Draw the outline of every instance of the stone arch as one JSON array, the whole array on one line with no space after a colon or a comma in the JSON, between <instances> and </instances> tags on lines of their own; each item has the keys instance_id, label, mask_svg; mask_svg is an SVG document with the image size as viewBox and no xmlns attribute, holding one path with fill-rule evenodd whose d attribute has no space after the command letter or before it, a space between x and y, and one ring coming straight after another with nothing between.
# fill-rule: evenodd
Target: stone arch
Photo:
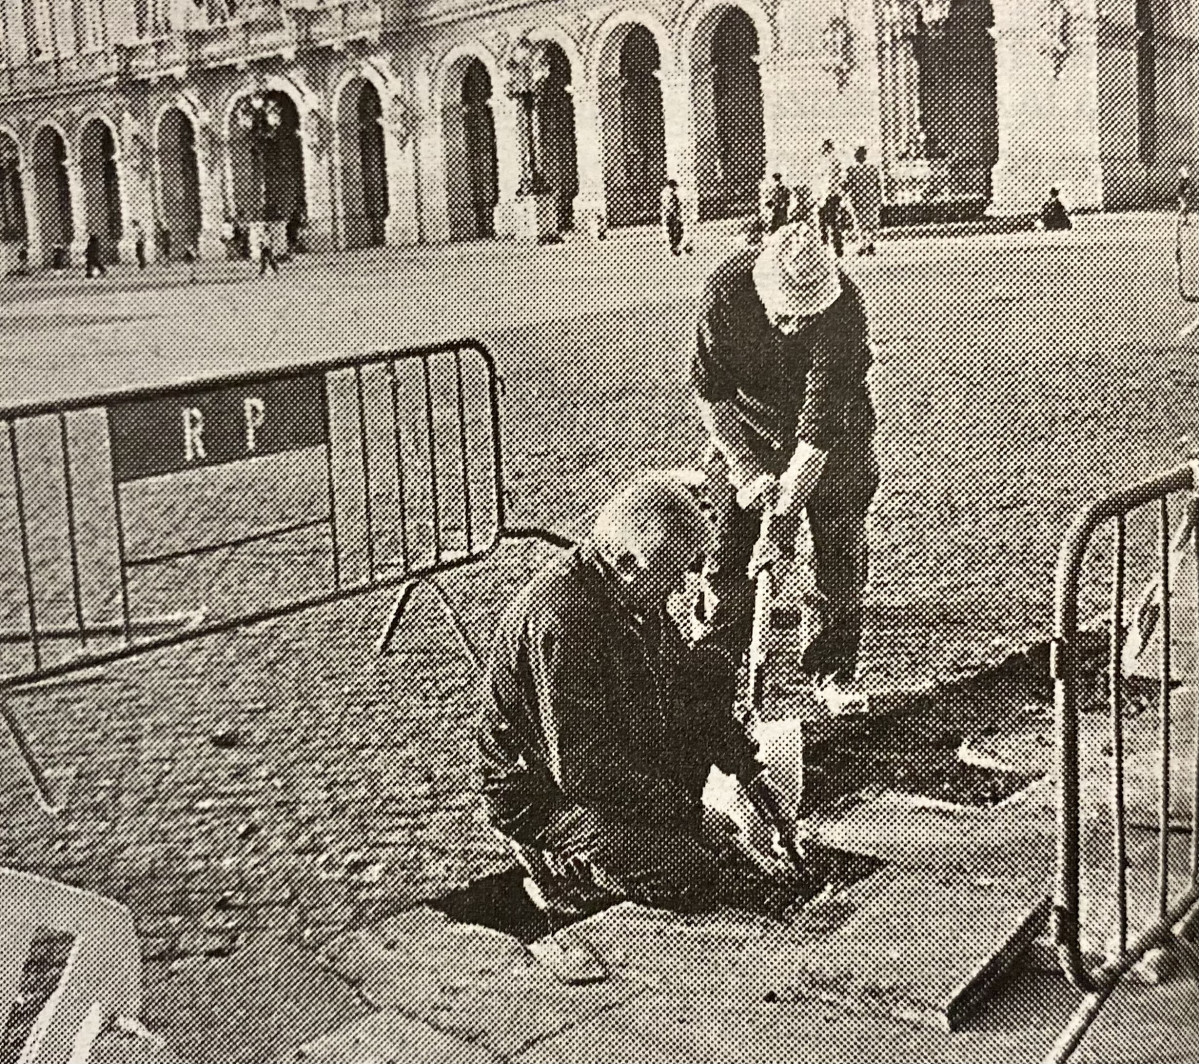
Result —
<instances>
[{"instance_id":1,"label":"stone arch","mask_svg":"<svg viewBox=\"0 0 1199 1064\"><path fill-rule=\"evenodd\" d=\"M698 46L710 45L712 31L718 18L713 17L726 13L724 9L735 8L750 19L755 27L759 44L759 56L767 56L778 48L778 37L774 22L761 5L753 0L696 0L691 5L684 8L676 21L676 38L679 42L678 53L682 61L689 61Z\"/></svg>"},{"instance_id":2,"label":"stone arch","mask_svg":"<svg viewBox=\"0 0 1199 1064\"><path fill-rule=\"evenodd\" d=\"M577 135L573 94L579 69L578 58L565 48L558 38L567 35L548 33L530 34L529 39L544 45L550 73L539 100L537 116L537 153L538 167L556 200L557 227L560 232L574 228L574 202L579 190Z\"/></svg>"},{"instance_id":3,"label":"stone arch","mask_svg":"<svg viewBox=\"0 0 1199 1064\"><path fill-rule=\"evenodd\" d=\"M577 86L584 74L584 63L582 51L573 38L558 24L547 24L529 30L523 35L530 41L556 45L566 58L570 73L570 85Z\"/></svg>"},{"instance_id":4,"label":"stone arch","mask_svg":"<svg viewBox=\"0 0 1199 1064\"><path fill-rule=\"evenodd\" d=\"M758 58L763 50L760 23L739 3L705 3L690 30L685 53L695 149L695 178L699 219L726 218L755 212L759 187L765 169L765 121Z\"/></svg>"},{"instance_id":5,"label":"stone arch","mask_svg":"<svg viewBox=\"0 0 1199 1064\"><path fill-rule=\"evenodd\" d=\"M262 221L273 224L285 224L306 217L308 164L305 142L304 117L311 108L311 101L287 78L273 77L264 80L261 86L245 85L231 93L223 109L222 132L227 136L226 167L228 198L227 209L242 221ZM242 101L260 100L262 107L264 126L247 128L240 120ZM257 137L257 128L270 131L269 136Z\"/></svg>"},{"instance_id":6,"label":"stone arch","mask_svg":"<svg viewBox=\"0 0 1199 1064\"><path fill-rule=\"evenodd\" d=\"M119 134L114 123L103 112L96 112L80 121L77 151L85 228L88 235L94 235L99 239L102 261L114 264L118 259L119 243L123 233L123 213L122 191L119 170L120 145Z\"/></svg>"},{"instance_id":7,"label":"stone arch","mask_svg":"<svg viewBox=\"0 0 1199 1064\"><path fill-rule=\"evenodd\" d=\"M198 120L190 108L181 102L167 104L157 112L154 130L154 149L158 198L158 217L180 247L195 246L198 242L203 221L202 216L201 170L197 140Z\"/></svg>"},{"instance_id":8,"label":"stone arch","mask_svg":"<svg viewBox=\"0 0 1199 1064\"><path fill-rule=\"evenodd\" d=\"M34 185L39 242L45 264L52 265L57 247L68 253L75 234L75 220L73 216L69 167L68 138L60 125L52 120L45 120L33 131L29 155Z\"/></svg>"},{"instance_id":9,"label":"stone arch","mask_svg":"<svg viewBox=\"0 0 1199 1064\"><path fill-rule=\"evenodd\" d=\"M454 47L443 56L431 81L430 112L438 115L448 91L460 91L463 74L471 60L477 60L485 68L493 88L501 83L501 75L495 55L480 42L467 42Z\"/></svg>"},{"instance_id":10,"label":"stone arch","mask_svg":"<svg viewBox=\"0 0 1199 1064\"><path fill-rule=\"evenodd\" d=\"M613 13L597 29L592 41L587 72L591 84L599 84L606 63L614 45L618 53L628 33L638 26L652 34L657 46L661 70L674 69L676 56L670 35L657 15L647 8L624 8Z\"/></svg>"},{"instance_id":11,"label":"stone arch","mask_svg":"<svg viewBox=\"0 0 1199 1064\"><path fill-rule=\"evenodd\" d=\"M384 79L367 66L360 70L349 69L339 80L332 95L334 194L338 244L344 248L379 246L385 243L387 218L390 212L386 138L382 123L390 91Z\"/></svg>"},{"instance_id":12,"label":"stone arch","mask_svg":"<svg viewBox=\"0 0 1199 1064\"><path fill-rule=\"evenodd\" d=\"M602 38L596 77L605 201L608 226L653 224L658 218L659 193L667 176L665 125L660 73L666 61L660 49L660 36L641 22L623 21Z\"/></svg>"},{"instance_id":13,"label":"stone arch","mask_svg":"<svg viewBox=\"0 0 1199 1064\"><path fill-rule=\"evenodd\" d=\"M26 216L24 192L24 157L17 134L7 126L0 123L0 242L27 243L29 239L28 220Z\"/></svg>"},{"instance_id":14,"label":"stone arch","mask_svg":"<svg viewBox=\"0 0 1199 1064\"><path fill-rule=\"evenodd\" d=\"M492 99L497 83L494 63L488 63L475 50L465 49L442 68L442 75L437 82L441 90L437 100L444 160L448 232L449 240L466 240L490 237L495 235L494 212L499 200L499 167Z\"/></svg>"}]
</instances>

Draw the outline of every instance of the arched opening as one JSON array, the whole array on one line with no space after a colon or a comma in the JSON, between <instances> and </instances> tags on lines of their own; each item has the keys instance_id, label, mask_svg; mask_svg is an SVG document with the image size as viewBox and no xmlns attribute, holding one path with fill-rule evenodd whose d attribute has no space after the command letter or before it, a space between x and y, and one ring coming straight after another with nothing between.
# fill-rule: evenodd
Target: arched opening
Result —
<instances>
[{"instance_id":1,"label":"arched opening","mask_svg":"<svg viewBox=\"0 0 1199 1064\"><path fill-rule=\"evenodd\" d=\"M612 227L655 223L658 219L659 193L667 177L663 107L659 71L661 62L659 49L653 34L641 24L631 24L618 29L605 43L599 74L599 99L605 196L608 225Z\"/></svg>"},{"instance_id":2,"label":"arched opening","mask_svg":"<svg viewBox=\"0 0 1199 1064\"><path fill-rule=\"evenodd\" d=\"M939 160L943 173L939 188L932 191L943 198L991 200L991 170L998 160L999 142L995 45L991 32L994 22L991 0L955 0L944 23L934 28L926 27L917 14L916 58L919 72L919 106L927 156Z\"/></svg>"},{"instance_id":3,"label":"arched opening","mask_svg":"<svg viewBox=\"0 0 1199 1064\"><path fill-rule=\"evenodd\" d=\"M381 98L375 86L365 79L354 79L342 91L337 117L340 149L341 237L344 248L379 247L384 243L389 204Z\"/></svg>"},{"instance_id":4,"label":"arched opening","mask_svg":"<svg viewBox=\"0 0 1199 1064\"><path fill-rule=\"evenodd\" d=\"M38 229L45 265L54 264L56 247L67 253L74 235L74 220L72 214L66 147L62 137L56 129L46 126L37 131L32 147L34 179L38 218Z\"/></svg>"},{"instance_id":5,"label":"arched opening","mask_svg":"<svg viewBox=\"0 0 1199 1064\"><path fill-rule=\"evenodd\" d=\"M696 155L696 186L700 220L753 213L756 208L758 187L765 170L765 138L761 82L757 59L760 47L757 30L751 17L738 7L724 7L711 12L698 27L691 50L690 75Z\"/></svg>"},{"instance_id":6,"label":"arched opening","mask_svg":"<svg viewBox=\"0 0 1199 1064\"><path fill-rule=\"evenodd\" d=\"M199 179L199 168L194 127L189 118L179 109L171 108L164 113L160 122L158 136L158 164L160 179L159 196L162 221L172 235L172 241L175 246L184 247L197 245L202 222Z\"/></svg>"},{"instance_id":7,"label":"arched opening","mask_svg":"<svg viewBox=\"0 0 1199 1064\"><path fill-rule=\"evenodd\" d=\"M546 42L544 46L549 73L540 96L538 108L538 165L556 200L558 228L562 232L573 227L574 200L578 192L577 149L573 100L569 91L571 72L569 60L560 46L553 42Z\"/></svg>"},{"instance_id":8,"label":"arched opening","mask_svg":"<svg viewBox=\"0 0 1199 1064\"><path fill-rule=\"evenodd\" d=\"M0 242L26 243L29 238L25 210L19 152L16 144L11 137L0 133Z\"/></svg>"},{"instance_id":9,"label":"arched opening","mask_svg":"<svg viewBox=\"0 0 1199 1064\"><path fill-rule=\"evenodd\" d=\"M234 106L230 119L228 148L232 182L232 208L241 221L303 222L307 211L302 136L298 107L287 93L277 90L245 96Z\"/></svg>"},{"instance_id":10,"label":"arched opening","mask_svg":"<svg viewBox=\"0 0 1199 1064\"><path fill-rule=\"evenodd\" d=\"M1135 14L1137 35L1136 52L1137 128L1138 157L1141 164L1147 167L1153 164L1156 158L1157 138L1156 34L1152 0L1137 0Z\"/></svg>"},{"instance_id":11,"label":"arched opening","mask_svg":"<svg viewBox=\"0 0 1199 1064\"><path fill-rule=\"evenodd\" d=\"M488 71L479 59L469 59L460 64L447 81L443 110L443 128L449 238L456 241L494 237L494 214L499 198L495 127L491 106L492 84Z\"/></svg>"},{"instance_id":12,"label":"arched opening","mask_svg":"<svg viewBox=\"0 0 1199 1064\"><path fill-rule=\"evenodd\" d=\"M122 233L121 200L115 141L111 130L107 123L98 118L89 122L84 128L80 138L80 175L87 232L98 236L103 262L116 263L118 256L118 246Z\"/></svg>"}]
</instances>

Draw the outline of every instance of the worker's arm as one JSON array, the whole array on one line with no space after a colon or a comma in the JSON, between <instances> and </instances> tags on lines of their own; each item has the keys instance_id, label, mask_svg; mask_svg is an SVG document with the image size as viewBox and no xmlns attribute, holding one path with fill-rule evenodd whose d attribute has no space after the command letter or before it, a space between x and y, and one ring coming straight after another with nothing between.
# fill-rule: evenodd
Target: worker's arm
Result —
<instances>
[{"instance_id":1,"label":"worker's arm","mask_svg":"<svg viewBox=\"0 0 1199 1064\"><path fill-rule=\"evenodd\" d=\"M582 805L619 808L625 816L643 819L648 823L681 823L695 813L693 798L678 784L666 778L649 775L633 765L615 720L620 711L609 703L620 694L616 680L619 663L612 660L584 617L555 617L539 612L529 622L529 662L551 773L567 799Z\"/></svg>"}]
</instances>

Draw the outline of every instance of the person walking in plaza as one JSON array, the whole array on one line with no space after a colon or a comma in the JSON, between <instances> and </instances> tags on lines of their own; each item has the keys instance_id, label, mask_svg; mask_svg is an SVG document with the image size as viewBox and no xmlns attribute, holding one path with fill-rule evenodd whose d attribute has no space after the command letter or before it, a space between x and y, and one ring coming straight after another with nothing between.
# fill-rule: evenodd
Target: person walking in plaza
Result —
<instances>
[{"instance_id":1,"label":"person walking in plaza","mask_svg":"<svg viewBox=\"0 0 1199 1064\"><path fill-rule=\"evenodd\" d=\"M751 636L754 578L777 559L791 555L805 512L814 553L812 560L816 589L811 638L800 663L818 693L843 706L852 701L862 629L862 605L867 577L866 517L880 478L873 444L875 416L866 378L872 359L864 301L855 283L842 273L820 238L810 212L766 238L761 249L739 250L711 273L701 298L690 385L719 464L715 487L722 497L715 546L704 564L695 637L742 656Z\"/></svg>"},{"instance_id":2,"label":"person walking in plaza","mask_svg":"<svg viewBox=\"0 0 1199 1064\"><path fill-rule=\"evenodd\" d=\"M89 233L86 241L84 254L85 262L85 276L90 279L106 276L106 268L104 264L100 240L97 233Z\"/></svg>"},{"instance_id":3,"label":"person walking in plaza","mask_svg":"<svg viewBox=\"0 0 1199 1064\"><path fill-rule=\"evenodd\" d=\"M846 169L844 180L844 188L849 205L856 220L859 237L858 256L876 254L875 243L880 227L882 196L881 177L877 166L867 161L867 148L859 145L854 154L855 162Z\"/></svg>"},{"instance_id":4,"label":"person walking in plaza","mask_svg":"<svg viewBox=\"0 0 1199 1064\"><path fill-rule=\"evenodd\" d=\"M769 232L774 232L787 223L791 205L791 191L783 182L781 173L776 172L772 175L770 183L767 187L763 199L763 219Z\"/></svg>"},{"instance_id":5,"label":"person walking in plaza","mask_svg":"<svg viewBox=\"0 0 1199 1064\"><path fill-rule=\"evenodd\" d=\"M674 179L668 179L662 189L660 196L660 220L671 253L676 256L681 254L684 231L682 215L682 206L678 191L678 182Z\"/></svg>"},{"instance_id":6,"label":"person walking in plaza","mask_svg":"<svg viewBox=\"0 0 1199 1064\"><path fill-rule=\"evenodd\" d=\"M491 825L508 840L548 911L600 908L623 899L687 911L727 904L781 918L804 885L798 874L770 875L734 844L735 824L728 816L702 804L701 795L713 765L737 777L776 833L795 833L792 812L756 755L756 746L732 713L736 673L728 656L718 650L689 648L665 606L698 555L711 548L712 526L689 485L677 474L646 473L634 478L601 508L590 536L582 545L551 562L519 593L504 612L491 647L476 738L483 804Z\"/></svg>"},{"instance_id":7,"label":"person walking in plaza","mask_svg":"<svg viewBox=\"0 0 1199 1064\"><path fill-rule=\"evenodd\" d=\"M279 274L279 267L274 254L272 239L271 227L265 223L254 223L251 228L252 237L256 240L259 258L259 277L264 276L269 267L276 276Z\"/></svg>"},{"instance_id":8,"label":"person walking in plaza","mask_svg":"<svg viewBox=\"0 0 1199 1064\"><path fill-rule=\"evenodd\" d=\"M139 220L134 219L131 226L134 239L134 248L135 256L139 271L144 270L147 264L146 245L146 234Z\"/></svg>"},{"instance_id":9,"label":"person walking in plaza","mask_svg":"<svg viewBox=\"0 0 1199 1064\"><path fill-rule=\"evenodd\" d=\"M833 141L826 139L822 145L820 162L816 173L814 190L819 208L818 215L821 241L826 244L831 241L834 252L839 259L843 254L843 242L840 221L843 181L843 173L841 163L835 152Z\"/></svg>"}]
</instances>

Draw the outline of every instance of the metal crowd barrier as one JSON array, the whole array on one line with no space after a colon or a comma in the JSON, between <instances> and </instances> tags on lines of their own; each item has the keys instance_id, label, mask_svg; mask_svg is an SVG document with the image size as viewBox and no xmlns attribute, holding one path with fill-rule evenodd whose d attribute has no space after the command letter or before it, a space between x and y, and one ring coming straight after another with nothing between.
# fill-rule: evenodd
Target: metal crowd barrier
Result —
<instances>
[{"instance_id":1,"label":"metal crowd barrier","mask_svg":"<svg viewBox=\"0 0 1199 1064\"><path fill-rule=\"evenodd\" d=\"M8 701L14 689L190 641L394 586L401 590L384 641L390 638L414 587L446 571L483 560L505 539L536 538L560 546L570 541L542 529L506 526L498 376L493 359L481 344L464 342L152 388L0 409L0 715L31 777L40 804L50 812L56 808L46 775ZM443 593L437 590L461 636L465 633Z\"/></svg>"},{"instance_id":2,"label":"metal crowd barrier","mask_svg":"<svg viewBox=\"0 0 1199 1064\"><path fill-rule=\"evenodd\" d=\"M1191 463L1093 503L1078 513L1058 555L1055 591L1055 633L1051 648L1051 670L1055 685L1056 751L1059 792L1057 810L1057 872L1053 930L1061 967L1072 985L1089 996L1050 1059L1067 1059L1118 980L1152 950L1172 943L1174 926L1184 920L1199 901L1199 725L1194 750L1195 782L1189 843L1190 876L1181 882L1171 883L1171 769L1175 740L1171 733L1171 541L1169 504L1172 496L1199 490L1199 464ZM1156 913L1147 927L1130 927L1127 872L1128 832L1125 798L1124 674L1127 525L1129 516L1146 506L1156 508L1157 632L1160 648L1158 767L1162 776L1158 795ZM1081 910L1079 689L1080 589L1084 567L1096 530L1110 522L1113 526L1108 692L1112 770L1109 795L1112 821L1116 935L1115 952L1107 959L1095 965L1084 951ZM1199 562L1199 495L1191 494L1173 549L1191 549Z\"/></svg>"}]
</instances>

